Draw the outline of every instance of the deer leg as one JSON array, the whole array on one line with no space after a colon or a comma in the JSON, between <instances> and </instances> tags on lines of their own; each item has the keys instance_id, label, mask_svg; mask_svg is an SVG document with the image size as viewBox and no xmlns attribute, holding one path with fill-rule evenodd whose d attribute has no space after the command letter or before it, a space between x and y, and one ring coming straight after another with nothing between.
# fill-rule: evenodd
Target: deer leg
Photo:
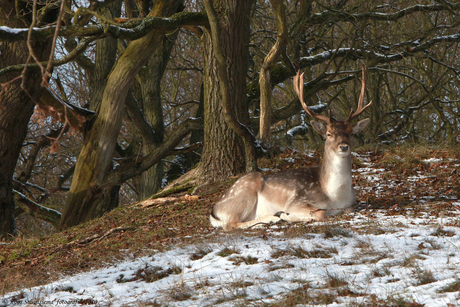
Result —
<instances>
[{"instance_id":1,"label":"deer leg","mask_svg":"<svg viewBox=\"0 0 460 307\"><path fill-rule=\"evenodd\" d=\"M225 231L235 228L247 228L237 225L242 224L255 218L258 204L258 194L263 185L263 177L261 173L255 172L246 175L241 178L227 191L219 202L214 205L210 220L211 224L215 227L222 227Z\"/></svg>"},{"instance_id":2,"label":"deer leg","mask_svg":"<svg viewBox=\"0 0 460 307\"><path fill-rule=\"evenodd\" d=\"M353 206L349 206L351 207L348 207L340 209L330 209L328 210L326 215L329 216L334 216L344 214L353 213L354 211L354 210Z\"/></svg>"},{"instance_id":3,"label":"deer leg","mask_svg":"<svg viewBox=\"0 0 460 307\"><path fill-rule=\"evenodd\" d=\"M324 210L314 207L310 206L304 207L306 206L295 206L288 209L287 212L278 212L276 215L282 220L290 222L295 222L323 220L326 218L326 213Z\"/></svg>"},{"instance_id":4,"label":"deer leg","mask_svg":"<svg viewBox=\"0 0 460 307\"><path fill-rule=\"evenodd\" d=\"M264 225L265 225L278 222L282 220L280 217L273 215L275 216L267 216L258 219L245 222L233 223L231 223L231 227L234 228L242 229L251 228L258 228Z\"/></svg>"},{"instance_id":5,"label":"deer leg","mask_svg":"<svg viewBox=\"0 0 460 307\"><path fill-rule=\"evenodd\" d=\"M258 219L245 222L233 223L231 224L231 228L237 228L241 229L250 228L257 228L267 224L276 223L280 221L295 222L305 222L309 221L322 220L326 218L326 214L324 210L319 209L312 207L307 208L298 208L294 211L286 212L281 211L272 216L267 216Z\"/></svg>"}]
</instances>

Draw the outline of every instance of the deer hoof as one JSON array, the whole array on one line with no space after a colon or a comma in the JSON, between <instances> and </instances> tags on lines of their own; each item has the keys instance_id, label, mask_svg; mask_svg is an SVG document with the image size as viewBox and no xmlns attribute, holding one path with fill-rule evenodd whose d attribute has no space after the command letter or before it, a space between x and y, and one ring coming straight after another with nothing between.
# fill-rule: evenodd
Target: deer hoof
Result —
<instances>
[{"instance_id":1,"label":"deer hoof","mask_svg":"<svg viewBox=\"0 0 460 307\"><path fill-rule=\"evenodd\" d=\"M276 215L280 220L281 221L287 221L291 220L289 218L290 213L281 211L279 212L277 212Z\"/></svg>"},{"instance_id":2,"label":"deer hoof","mask_svg":"<svg viewBox=\"0 0 460 307\"><path fill-rule=\"evenodd\" d=\"M275 212L274 216L279 217L281 217L281 215L288 215L290 214L283 211L280 211L276 213Z\"/></svg>"}]
</instances>

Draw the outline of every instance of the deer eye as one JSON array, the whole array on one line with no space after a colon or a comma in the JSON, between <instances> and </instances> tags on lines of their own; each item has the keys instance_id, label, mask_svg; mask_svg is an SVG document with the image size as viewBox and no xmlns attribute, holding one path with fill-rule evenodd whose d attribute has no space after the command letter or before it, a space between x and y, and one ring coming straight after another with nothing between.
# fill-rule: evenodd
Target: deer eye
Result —
<instances>
[{"instance_id":1,"label":"deer eye","mask_svg":"<svg viewBox=\"0 0 460 307\"><path fill-rule=\"evenodd\" d=\"M327 137L332 137L332 134L331 133L327 133Z\"/></svg>"}]
</instances>

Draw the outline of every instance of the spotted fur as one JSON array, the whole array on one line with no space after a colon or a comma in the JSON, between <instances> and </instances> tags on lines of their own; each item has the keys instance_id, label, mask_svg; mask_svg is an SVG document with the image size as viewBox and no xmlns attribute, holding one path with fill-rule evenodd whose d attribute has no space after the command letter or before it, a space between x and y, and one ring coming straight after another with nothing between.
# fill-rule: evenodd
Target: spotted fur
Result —
<instances>
[{"instance_id":1,"label":"spotted fur","mask_svg":"<svg viewBox=\"0 0 460 307\"><path fill-rule=\"evenodd\" d=\"M351 135L360 131L368 124L369 120L365 119L352 126L343 122L335 122L325 126L316 122L312 126L326 138L324 159L321 166L283 171L265 176L258 172L249 173L238 180L225 193L219 202L215 204L209 220L214 227L221 227L227 230L234 228L248 228L260 223L266 223L275 222L280 220L295 221L321 220L327 216L350 211L355 199L355 193L352 186Z\"/></svg>"}]
</instances>

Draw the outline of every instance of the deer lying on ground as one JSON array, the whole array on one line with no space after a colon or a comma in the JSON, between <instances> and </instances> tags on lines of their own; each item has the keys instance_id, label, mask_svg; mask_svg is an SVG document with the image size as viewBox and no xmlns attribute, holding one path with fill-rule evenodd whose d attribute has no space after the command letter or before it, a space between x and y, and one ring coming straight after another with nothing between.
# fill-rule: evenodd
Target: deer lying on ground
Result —
<instances>
[{"instance_id":1,"label":"deer lying on ground","mask_svg":"<svg viewBox=\"0 0 460 307\"><path fill-rule=\"evenodd\" d=\"M221 227L225 230L236 228L249 228L261 223L265 224L283 220L291 222L322 220L329 216L336 215L342 212L353 212L352 207L355 201L355 194L352 183L351 139L353 134L359 133L366 127L370 120L366 118L351 125L351 121L359 116L371 103L363 107L366 77L365 69L363 68L362 86L356 112L351 111L348 117L342 121L334 121L329 110L329 116L318 115L308 108L303 98L303 75L298 72L294 79L294 89L303 107L308 114L317 120L325 122L311 121L311 127L325 138L325 147L322 165L308 168L288 170L265 176L258 172L252 172L240 178L226 191L220 201L214 205L210 219L211 224L215 227Z\"/></svg>"}]
</instances>

